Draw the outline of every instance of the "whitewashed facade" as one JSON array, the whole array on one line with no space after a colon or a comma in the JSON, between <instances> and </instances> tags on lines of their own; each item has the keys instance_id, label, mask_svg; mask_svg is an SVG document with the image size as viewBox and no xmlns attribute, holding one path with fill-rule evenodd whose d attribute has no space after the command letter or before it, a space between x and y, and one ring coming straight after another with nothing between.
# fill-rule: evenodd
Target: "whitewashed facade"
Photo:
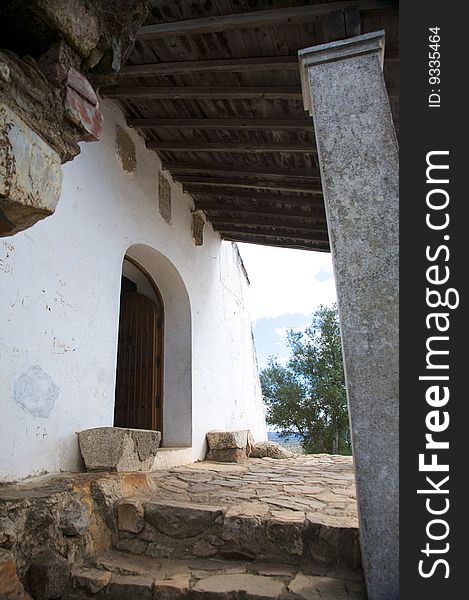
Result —
<instances>
[{"instance_id":1,"label":"whitewashed facade","mask_svg":"<svg viewBox=\"0 0 469 600\"><path fill-rule=\"evenodd\" d=\"M164 303L163 426L165 447L187 447L184 456L196 461L205 457L205 432L215 429L251 429L256 441L267 437L250 321L245 302L248 282L235 244L223 241L207 222L202 246L196 246L192 237L191 220L192 199L166 174L171 186L171 224L162 219L158 206L158 180L161 167L158 157L144 146L136 131L128 131L136 147L136 171L129 174L123 168L116 149L116 125L126 128L121 112L109 102L104 105L105 128L100 142L83 144L81 155L63 167L64 175L61 199L54 215L23 232L0 240L0 481L15 480L45 472L74 471L82 468L76 433L87 428L113 425L121 279L124 255L128 255L148 272L160 291ZM123 271L132 277L132 267L126 266Z\"/></svg>"}]
</instances>

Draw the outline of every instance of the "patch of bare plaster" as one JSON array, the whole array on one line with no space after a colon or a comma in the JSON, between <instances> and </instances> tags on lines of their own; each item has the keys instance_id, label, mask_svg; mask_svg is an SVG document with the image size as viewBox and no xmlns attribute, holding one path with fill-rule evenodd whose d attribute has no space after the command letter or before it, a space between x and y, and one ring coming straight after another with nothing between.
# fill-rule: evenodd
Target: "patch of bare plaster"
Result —
<instances>
[{"instance_id":1,"label":"patch of bare plaster","mask_svg":"<svg viewBox=\"0 0 469 600\"><path fill-rule=\"evenodd\" d=\"M137 164L135 144L129 134L121 127L117 124L116 131L116 150L118 158L122 168L126 173L131 174L135 172Z\"/></svg>"},{"instance_id":2,"label":"patch of bare plaster","mask_svg":"<svg viewBox=\"0 0 469 600\"><path fill-rule=\"evenodd\" d=\"M25 372L16 379L13 385L13 397L16 403L20 405L28 413L35 417L48 418L54 406L60 391L57 385L53 382L52 378L37 365L33 365Z\"/></svg>"}]
</instances>

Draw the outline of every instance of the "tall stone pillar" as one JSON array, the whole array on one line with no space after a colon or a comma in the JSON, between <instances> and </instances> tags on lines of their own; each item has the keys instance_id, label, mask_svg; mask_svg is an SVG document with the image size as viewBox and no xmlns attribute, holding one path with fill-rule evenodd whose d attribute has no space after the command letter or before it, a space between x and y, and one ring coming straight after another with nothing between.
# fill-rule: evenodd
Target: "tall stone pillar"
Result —
<instances>
[{"instance_id":1,"label":"tall stone pillar","mask_svg":"<svg viewBox=\"0 0 469 600\"><path fill-rule=\"evenodd\" d=\"M376 32L299 51L305 108L313 117L320 164L337 291L356 476L362 555L369 600L393 600L399 597L398 578L398 326L398 148L383 76L384 32Z\"/></svg>"}]
</instances>

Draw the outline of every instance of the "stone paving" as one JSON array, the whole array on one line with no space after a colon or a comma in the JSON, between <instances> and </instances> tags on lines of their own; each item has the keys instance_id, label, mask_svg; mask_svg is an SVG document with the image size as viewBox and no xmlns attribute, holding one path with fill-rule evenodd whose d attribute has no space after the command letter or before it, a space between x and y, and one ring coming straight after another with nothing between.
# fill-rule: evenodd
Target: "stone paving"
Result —
<instances>
[{"instance_id":1,"label":"stone paving","mask_svg":"<svg viewBox=\"0 0 469 600\"><path fill-rule=\"evenodd\" d=\"M192 557L292 563L299 565L313 562L321 566L341 565L357 570L361 566L352 458L348 457L321 455L310 455L281 460L269 459L250 459L241 464L218 463L207 461L152 474L152 489L146 493L123 496L116 501L117 537L113 544L116 549L140 555L163 559L188 559Z\"/></svg>"},{"instance_id":2,"label":"stone paving","mask_svg":"<svg viewBox=\"0 0 469 600\"><path fill-rule=\"evenodd\" d=\"M351 457L319 454L300 456L289 459L278 460L266 458L262 459L250 459L242 464L229 464L204 461L154 474L156 488L151 498L222 506L229 509L228 514L267 515L288 517L299 512L313 516L316 522L338 527L358 528L358 522L353 462Z\"/></svg>"},{"instance_id":3,"label":"stone paving","mask_svg":"<svg viewBox=\"0 0 469 600\"><path fill-rule=\"evenodd\" d=\"M0 487L0 548L6 555L0 558L0 585L3 570L9 574L16 565L19 578L25 580L36 559L46 547L63 566L74 568L69 589L65 590L67 578L57 575L58 571L47 562L47 576L53 583L63 585L63 600L141 598L169 600L262 600L278 598L282 600L353 600L364 597L360 558L353 467L352 458L326 455L310 455L286 459L250 459L240 464L202 462L169 470L146 473L87 473L54 475Z\"/></svg>"},{"instance_id":4,"label":"stone paving","mask_svg":"<svg viewBox=\"0 0 469 600\"><path fill-rule=\"evenodd\" d=\"M161 600L364 600L366 596L361 576L355 572L340 570L326 574L317 573L314 568L300 571L292 565L272 564L206 559L175 560L155 559L140 556L136 557L117 552L97 556L93 567L82 567L72 570L71 587L63 596L63 600L105 599L110 600L136 599Z\"/></svg>"}]
</instances>

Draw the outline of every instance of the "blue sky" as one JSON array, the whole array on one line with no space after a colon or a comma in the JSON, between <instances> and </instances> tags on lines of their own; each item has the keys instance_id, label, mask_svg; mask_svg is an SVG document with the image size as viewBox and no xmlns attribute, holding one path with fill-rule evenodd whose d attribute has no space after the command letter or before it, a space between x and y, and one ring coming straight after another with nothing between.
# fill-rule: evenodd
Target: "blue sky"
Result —
<instances>
[{"instance_id":1,"label":"blue sky","mask_svg":"<svg viewBox=\"0 0 469 600\"><path fill-rule=\"evenodd\" d=\"M289 328L304 329L311 321L313 313L320 304L331 305L336 299L331 257L329 253L324 253L277 248L239 243L238 246L251 282L249 293L249 303L258 358L260 368L265 367L269 356L276 355L283 363L288 357L288 349L286 343L286 333Z\"/></svg>"}]
</instances>

